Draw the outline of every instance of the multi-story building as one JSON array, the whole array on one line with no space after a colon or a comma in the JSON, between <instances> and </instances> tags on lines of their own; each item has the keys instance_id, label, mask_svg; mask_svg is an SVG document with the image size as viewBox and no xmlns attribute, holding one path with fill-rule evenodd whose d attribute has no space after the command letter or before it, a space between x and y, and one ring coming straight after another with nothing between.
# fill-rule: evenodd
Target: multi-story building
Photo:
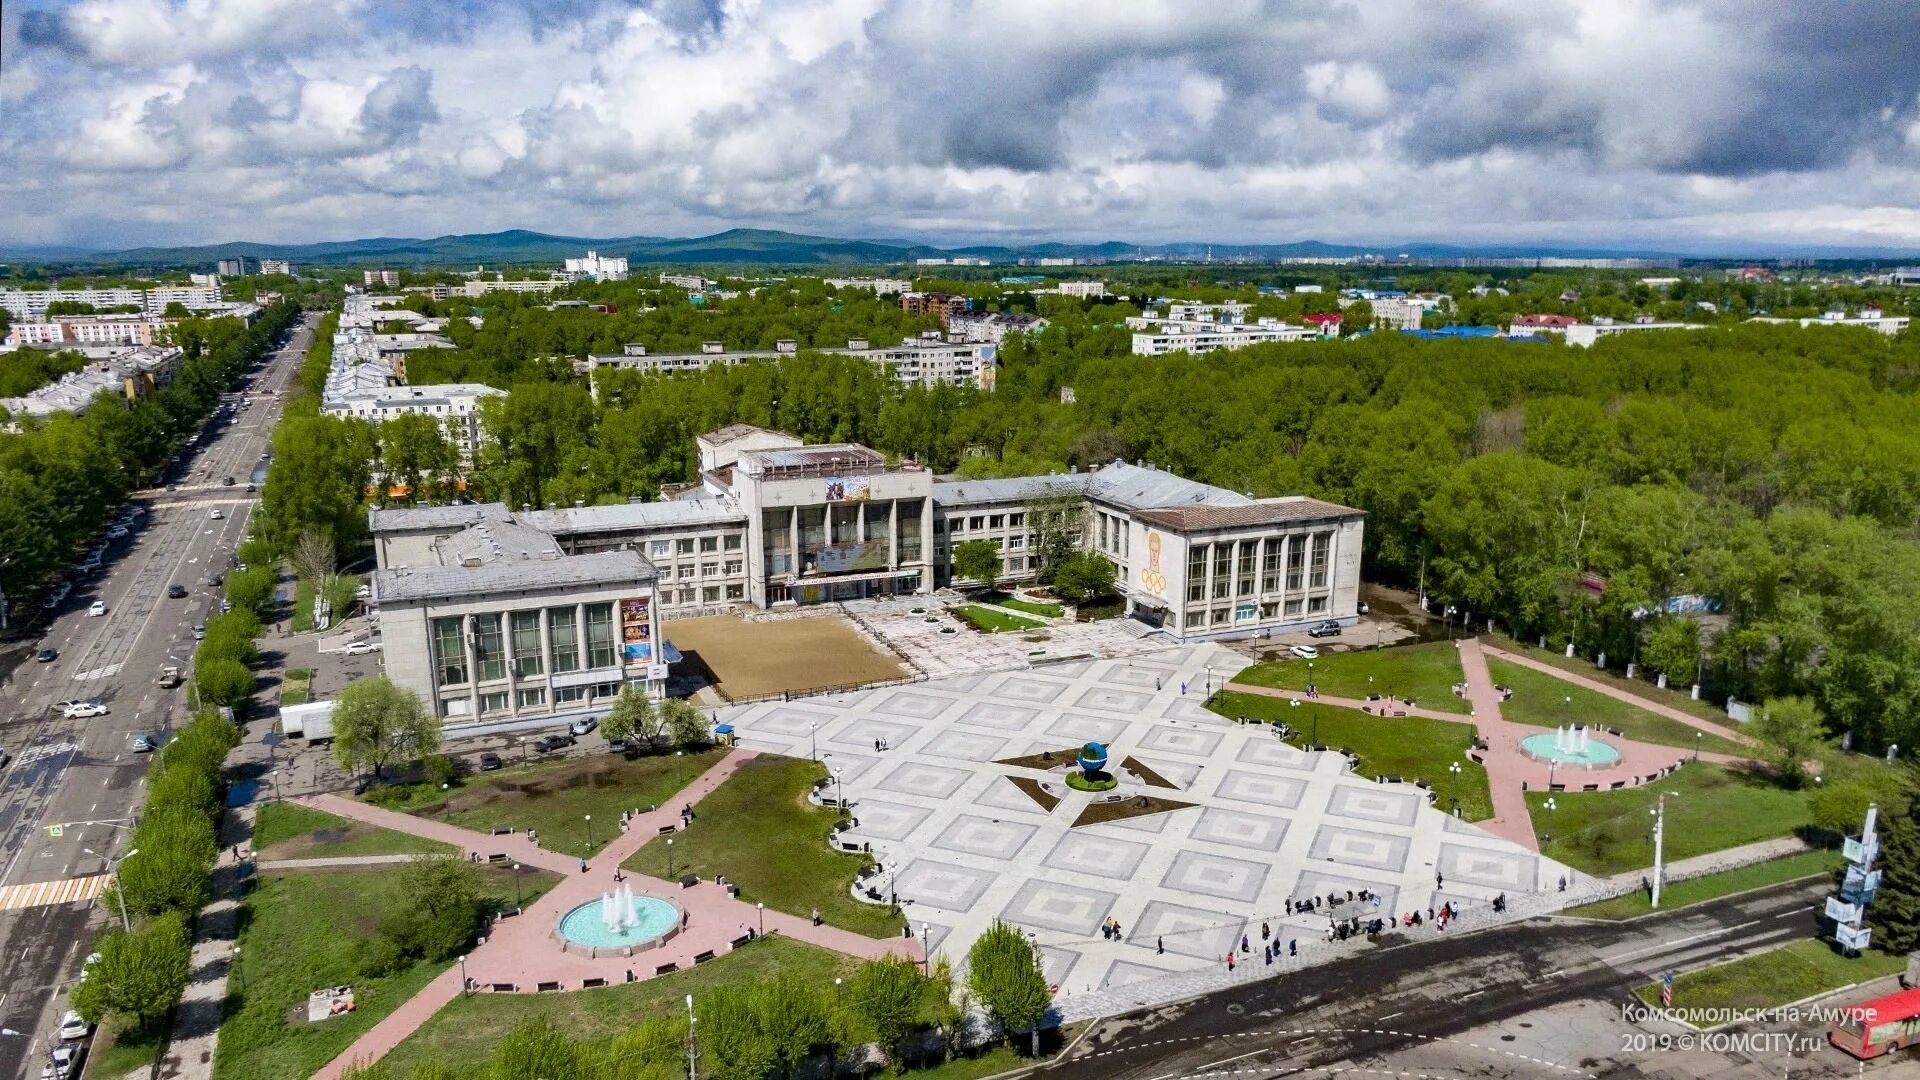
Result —
<instances>
[{"instance_id":1,"label":"multi-story building","mask_svg":"<svg viewBox=\"0 0 1920 1080\"><path fill-rule=\"evenodd\" d=\"M928 314L940 316L943 320L968 311L971 305L969 298L959 295L934 292L906 292L899 297L902 310L912 314Z\"/></svg>"},{"instance_id":2,"label":"multi-story building","mask_svg":"<svg viewBox=\"0 0 1920 1080\"><path fill-rule=\"evenodd\" d=\"M1308 340L1318 335L1314 329L1285 323L1277 319L1263 318L1257 323L1159 320L1131 316L1125 321L1134 330L1131 350L1134 355L1159 356L1179 352L1198 354L1219 350L1230 350L1273 342Z\"/></svg>"},{"instance_id":3,"label":"multi-story building","mask_svg":"<svg viewBox=\"0 0 1920 1080\"><path fill-rule=\"evenodd\" d=\"M1920 267L1901 267L1893 270L1889 276L1890 283L1896 286L1905 287L1911 287L1920 286Z\"/></svg>"},{"instance_id":4,"label":"multi-story building","mask_svg":"<svg viewBox=\"0 0 1920 1080\"><path fill-rule=\"evenodd\" d=\"M1243 302L1231 301L1215 304L1192 301L1165 301L1167 305L1166 320L1177 322L1195 322L1236 323L1244 320L1251 306Z\"/></svg>"},{"instance_id":5,"label":"multi-story building","mask_svg":"<svg viewBox=\"0 0 1920 1080\"><path fill-rule=\"evenodd\" d=\"M385 547L371 582L383 643L385 673L396 683L418 694L445 724L457 725L531 719L544 721L603 715L623 687L636 685L655 698L663 696L670 659L660 630L654 567L630 549L567 556L546 533L496 516L478 518L429 542L424 556L405 563L390 561ZM472 509L455 507L370 512L370 525L381 534L384 515L419 516Z\"/></svg>"},{"instance_id":6,"label":"multi-story building","mask_svg":"<svg viewBox=\"0 0 1920 1080\"><path fill-rule=\"evenodd\" d=\"M929 591L950 582L952 546L972 539L991 542L1003 552L1003 580L1029 580L1039 573L1048 536L1060 537L1069 549L1098 551L1114 562L1128 614L1181 639L1246 636L1356 618L1363 515L1358 510L1300 497L1258 499L1120 460L1088 473L937 483L925 469L849 444L807 446L785 433L736 424L697 439L701 482L660 502L512 511L499 504L375 511L369 518L380 566L428 565L443 540L478 524L526 529L507 549L533 550L532 536L545 537L571 557L625 550L655 567L659 614L677 617Z\"/></svg>"},{"instance_id":7,"label":"multi-story building","mask_svg":"<svg viewBox=\"0 0 1920 1080\"><path fill-rule=\"evenodd\" d=\"M400 272L391 270L365 270L363 274L363 284L367 287L380 287L397 288L400 284Z\"/></svg>"},{"instance_id":8,"label":"multi-story building","mask_svg":"<svg viewBox=\"0 0 1920 1080\"><path fill-rule=\"evenodd\" d=\"M911 291L912 282L901 279L867 278L828 278L823 281L828 286L843 289L869 291L878 296L903 294Z\"/></svg>"},{"instance_id":9,"label":"multi-story building","mask_svg":"<svg viewBox=\"0 0 1920 1080\"><path fill-rule=\"evenodd\" d=\"M1021 314L976 312L950 313L945 320L949 333L963 341L972 342L989 342L996 345L1003 344L1008 334L1040 332L1047 326L1047 320L1038 316Z\"/></svg>"},{"instance_id":10,"label":"multi-story building","mask_svg":"<svg viewBox=\"0 0 1920 1080\"><path fill-rule=\"evenodd\" d=\"M243 257L236 257L227 259L219 259L216 264L217 274L223 278L238 278L246 275L248 260Z\"/></svg>"},{"instance_id":11,"label":"multi-story building","mask_svg":"<svg viewBox=\"0 0 1920 1080\"><path fill-rule=\"evenodd\" d=\"M910 339L896 346L871 347L865 339L849 339L847 347L810 350L828 354L856 356L889 367L899 380L910 385L964 385L991 390L996 370L997 346L985 343L942 342L937 336ZM703 370L712 367L778 359L798 352L797 342L782 339L773 350L728 351L719 343L711 343L699 353L650 354L642 344L628 344L620 354L592 354L574 367L583 374L609 369L665 373Z\"/></svg>"},{"instance_id":12,"label":"multi-story building","mask_svg":"<svg viewBox=\"0 0 1920 1080\"><path fill-rule=\"evenodd\" d=\"M1567 326L1564 331L1566 343L1573 346L1591 347L1599 338L1637 332L1678 330L1695 330L1707 328L1702 324L1658 321L1649 316L1641 316L1629 321L1618 321L1603 317L1597 317L1590 323L1585 324L1577 323Z\"/></svg>"},{"instance_id":13,"label":"multi-story building","mask_svg":"<svg viewBox=\"0 0 1920 1080\"><path fill-rule=\"evenodd\" d=\"M1861 309L1856 315L1851 316L1843 309L1830 310L1817 317L1786 319L1771 317L1756 317L1746 321L1769 323L1796 323L1801 326L1850 327L1866 328L1889 336L1899 334L1910 325L1910 316L1887 316L1882 309L1870 307Z\"/></svg>"},{"instance_id":14,"label":"multi-story building","mask_svg":"<svg viewBox=\"0 0 1920 1080\"><path fill-rule=\"evenodd\" d=\"M402 415L425 415L435 420L446 438L459 455L461 468L470 468L481 440L480 403L488 398L505 397L505 392L476 382L420 385L389 385L374 389L359 390L327 397L322 404L322 413L331 416L361 418L375 425Z\"/></svg>"},{"instance_id":15,"label":"multi-story building","mask_svg":"<svg viewBox=\"0 0 1920 1080\"><path fill-rule=\"evenodd\" d=\"M263 275L276 274L290 276L296 276L296 268L294 263L287 259L270 259L262 258L259 263L259 272Z\"/></svg>"},{"instance_id":16,"label":"multi-story building","mask_svg":"<svg viewBox=\"0 0 1920 1080\"><path fill-rule=\"evenodd\" d=\"M1569 328L1577 324L1578 320L1571 316L1551 314L1541 314L1527 315L1516 315L1511 321L1507 333L1509 337L1538 336L1544 334L1566 334Z\"/></svg>"},{"instance_id":17,"label":"multi-story building","mask_svg":"<svg viewBox=\"0 0 1920 1080\"><path fill-rule=\"evenodd\" d=\"M1064 281L1057 284L1051 291L1059 295L1076 297L1085 299L1105 297L1107 293L1105 281Z\"/></svg>"},{"instance_id":18,"label":"multi-story building","mask_svg":"<svg viewBox=\"0 0 1920 1080\"><path fill-rule=\"evenodd\" d=\"M415 311L381 309L378 305L393 298L359 294L346 297L334 338L329 370L320 399L323 415L360 418L374 424L403 415L425 415L434 418L459 456L462 469L470 466L481 441L480 403L487 398L504 396L504 391L476 383L407 385L404 376L404 355L417 349L451 347L451 340L425 333L376 334L374 328L387 321L404 321L416 327L429 321Z\"/></svg>"},{"instance_id":19,"label":"multi-story building","mask_svg":"<svg viewBox=\"0 0 1920 1080\"><path fill-rule=\"evenodd\" d=\"M55 316L42 321L12 323L6 344L18 346L111 345L152 345L162 338L171 325L167 320L149 316Z\"/></svg>"},{"instance_id":20,"label":"multi-story building","mask_svg":"<svg viewBox=\"0 0 1920 1080\"><path fill-rule=\"evenodd\" d=\"M569 278L532 279L506 279L497 277L491 280L474 279L466 281L461 289L464 296L478 298L490 292L531 293L546 293L565 288L572 283Z\"/></svg>"},{"instance_id":21,"label":"multi-story building","mask_svg":"<svg viewBox=\"0 0 1920 1080\"><path fill-rule=\"evenodd\" d=\"M1420 298L1410 297L1395 297L1376 300L1371 302L1372 315L1375 326L1382 329L1403 330L1419 329L1425 314L1432 308Z\"/></svg>"},{"instance_id":22,"label":"multi-story building","mask_svg":"<svg viewBox=\"0 0 1920 1080\"><path fill-rule=\"evenodd\" d=\"M718 284L718 282L696 275L672 274L662 273L659 279L663 284L673 285L691 291L696 292Z\"/></svg>"},{"instance_id":23,"label":"multi-story building","mask_svg":"<svg viewBox=\"0 0 1920 1080\"><path fill-rule=\"evenodd\" d=\"M223 304L219 287L191 286L157 286L146 290L124 288L27 290L18 288L0 289L0 303L14 318L38 320L44 319L49 305L56 302L82 303L96 308L134 308L148 314L163 314L169 304L179 303L189 309L215 308Z\"/></svg>"},{"instance_id":24,"label":"multi-story building","mask_svg":"<svg viewBox=\"0 0 1920 1080\"><path fill-rule=\"evenodd\" d=\"M628 275L628 260L623 257L600 256L597 252L589 250L584 258L567 258L564 263L564 273L575 278L589 278L596 281L625 281Z\"/></svg>"},{"instance_id":25,"label":"multi-story building","mask_svg":"<svg viewBox=\"0 0 1920 1080\"><path fill-rule=\"evenodd\" d=\"M145 346L115 351L113 355L91 360L82 368L22 397L0 398L0 411L10 417L8 427L17 427L20 420L27 417L47 417L60 412L82 414L100 400L115 400L127 405L136 402L170 383L183 358L182 349L171 346Z\"/></svg>"}]
</instances>

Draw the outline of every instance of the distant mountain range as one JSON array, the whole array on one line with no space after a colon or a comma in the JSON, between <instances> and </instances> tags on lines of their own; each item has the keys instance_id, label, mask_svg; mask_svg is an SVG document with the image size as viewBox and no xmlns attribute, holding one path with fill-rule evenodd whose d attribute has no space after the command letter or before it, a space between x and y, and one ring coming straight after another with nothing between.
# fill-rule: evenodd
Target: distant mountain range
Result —
<instances>
[{"instance_id":1,"label":"distant mountain range","mask_svg":"<svg viewBox=\"0 0 1920 1080\"><path fill-rule=\"evenodd\" d=\"M1468 246L1425 243L1361 246L1305 241L1285 244L1237 245L1194 243L1138 245L1114 241L1095 244L1042 243L944 248L912 241L844 239L768 230L736 229L692 239L643 236L603 238L560 236L524 230L442 236L429 239L383 237L308 244L227 243L214 245L101 251L54 245L0 246L0 260L33 263L68 263L102 267L209 268L220 258L284 258L306 265L410 267L555 263L590 250L644 264L882 265L908 263L921 258L972 256L1010 264L1021 258L1110 259L1152 257L1176 260L1307 257L1329 258L1369 254L1423 258L1493 257L1506 258L1575 257L1702 258L1670 252L1539 246ZM1903 257L1895 252L1833 249L1827 258L1866 259Z\"/></svg>"}]
</instances>

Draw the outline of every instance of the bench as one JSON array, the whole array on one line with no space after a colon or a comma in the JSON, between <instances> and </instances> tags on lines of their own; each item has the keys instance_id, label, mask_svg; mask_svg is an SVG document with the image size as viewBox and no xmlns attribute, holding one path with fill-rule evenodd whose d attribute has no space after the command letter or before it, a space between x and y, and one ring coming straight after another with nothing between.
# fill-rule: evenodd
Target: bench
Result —
<instances>
[{"instance_id":1,"label":"bench","mask_svg":"<svg viewBox=\"0 0 1920 1080\"><path fill-rule=\"evenodd\" d=\"M561 984L557 981L538 982L536 989L537 992L558 992L561 988Z\"/></svg>"},{"instance_id":2,"label":"bench","mask_svg":"<svg viewBox=\"0 0 1920 1080\"><path fill-rule=\"evenodd\" d=\"M499 836L502 835L512 835L516 831L513 825L506 824L496 824L491 831L491 835Z\"/></svg>"},{"instance_id":3,"label":"bench","mask_svg":"<svg viewBox=\"0 0 1920 1080\"><path fill-rule=\"evenodd\" d=\"M715 959L715 951L709 950L696 954L694 961L696 965L710 961Z\"/></svg>"},{"instance_id":4,"label":"bench","mask_svg":"<svg viewBox=\"0 0 1920 1080\"><path fill-rule=\"evenodd\" d=\"M677 962L668 962L655 966L654 973L656 976L668 974L679 970L679 966Z\"/></svg>"},{"instance_id":5,"label":"bench","mask_svg":"<svg viewBox=\"0 0 1920 1080\"><path fill-rule=\"evenodd\" d=\"M857 853L861 851L861 845L857 843L844 842L840 845L844 851Z\"/></svg>"},{"instance_id":6,"label":"bench","mask_svg":"<svg viewBox=\"0 0 1920 1080\"><path fill-rule=\"evenodd\" d=\"M673 833L677 831L677 826L670 824L660 826L657 830L657 835L665 835Z\"/></svg>"},{"instance_id":7,"label":"bench","mask_svg":"<svg viewBox=\"0 0 1920 1080\"><path fill-rule=\"evenodd\" d=\"M496 919L501 919L514 917L522 914L522 909L517 907L503 909L496 913Z\"/></svg>"},{"instance_id":8,"label":"bench","mask_svg":"<svg viewBox=\"0 0 1920 1080\"><path fill-rule=\"evenodd\" d=\"M510 856L503 853L496 853L488 856L486 861L490 864L494 864L503 863L511 861Z\"/></svg>"},{"instance_id":9,"label":"bench","mask_svg":"<svg viewBox=\"0 0 1920 1080\"><path fill-rule=\"evenodd\" d=\"M740 948L751 941L754 935L748 933L735 938L730 941L730 947L736 949Z\"/></svg>"},{"instance_id":10,"label":"bench","mask_svg":"<svg viewBox=\"0 0 1920 1080\"><path fill-rule=\"evenodd\" d=\"M731 897L738 898L740 894L740 888L737 884L729 882L724 887L727 893Z\"/></svg>"},{"instance_id":11,"label":"bench","mask_svg":"<svg viewBox=\"0 0 1920 1080\"><path fill-rule=\"evenodd\" d=\"M509 993L517 991L517 984L511 983L492 983L487 986L492 992Z\"/></svg>"},{"instance_id":12,"label":"bench","mask_svg":"<svg viewBox=\"0 0 1920 1080\"><path fill-rule=\"evenodd\" d=\"M595 988L607 986L607 980L602 977L597 977L582 980L582 988Z\"/></svg>"}]
</instances>

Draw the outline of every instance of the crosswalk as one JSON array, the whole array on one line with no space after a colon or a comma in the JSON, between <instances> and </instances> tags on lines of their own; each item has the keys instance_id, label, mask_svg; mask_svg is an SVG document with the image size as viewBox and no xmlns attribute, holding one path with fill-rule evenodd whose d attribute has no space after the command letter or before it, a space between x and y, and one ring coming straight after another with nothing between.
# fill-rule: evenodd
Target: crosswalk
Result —
<instances>
[{"instance_id":1,"label":"crosswalk","mask_svg":"<svg viewBox=\"0 0 1920 1080\"><path fill-rule=\"evenodd\" d=\"M123 663L113 663L102 667L88 670L71 676L75 681L108 678L118 673L122 669Z\"/></svg>"},{"instance_id":2,"label":"crosswalk","mask_svg":"<svg viewBox=\"0 0 1920 1080\"><path fill-rule=\"evenodd\" d=\"M15 767L23 766L48 758L55 757L79 751L79 744L69 741L31 747L22 751L14 761Z\"/></svg>"},{"instance_id":3,"label":"crosswalk","mask_svg":"<svg viewBox=\"0 0 1920 1080\"><path fill-rule=\"evenodd\" d=\"M94 899L100 895L108 881L108 875L100 874L55 881L41 882L0 887L0 912Z\"/></svg>"}]
</instances>

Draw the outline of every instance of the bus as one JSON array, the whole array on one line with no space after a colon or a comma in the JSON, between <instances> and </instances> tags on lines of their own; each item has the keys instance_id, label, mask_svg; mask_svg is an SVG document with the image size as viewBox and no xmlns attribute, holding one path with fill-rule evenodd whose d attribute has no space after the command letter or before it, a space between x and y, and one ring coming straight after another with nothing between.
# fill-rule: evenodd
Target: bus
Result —
<instances>
[{"instance_id":1,"label":"bus","mask_svg":"<svg viewBox=\"0 0 1920 1080\"><path fill-rule=\"evenodd\" d=\"M1830 1044L1862 1060L1881 1056L1889 1052L1920 1045L1920 989L1911 989L1846 1007L1842 1011L1842 1019L1835 1024L1829 1034Z\"/></svg>"}]
</instances>

